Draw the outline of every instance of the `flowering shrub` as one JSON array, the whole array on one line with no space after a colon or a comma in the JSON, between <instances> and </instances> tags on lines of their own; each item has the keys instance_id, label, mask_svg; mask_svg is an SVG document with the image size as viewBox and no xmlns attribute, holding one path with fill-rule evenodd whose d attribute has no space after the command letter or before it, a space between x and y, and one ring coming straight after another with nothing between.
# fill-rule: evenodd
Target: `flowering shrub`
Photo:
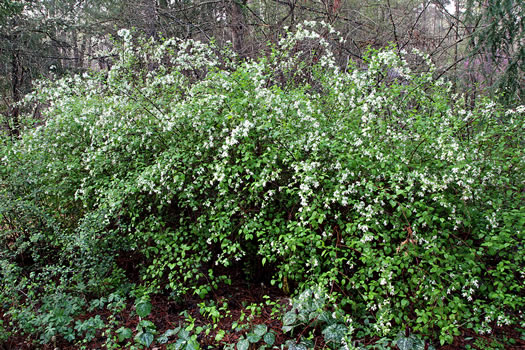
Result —
<instances>
[{"instance_id":1,"label":"flowering shrub","mask_svg":"<svg viewBox=\"0 0 525 350\"><path fill-rule=\"evenodd\" d=\"M143 260L141 274L148 289L167 288L176 293L202 292L202 285L212 285L220 266L271 266L273 284L292 283L302 290L311 285L323 285L343 311L352 316L352 337L395 334L406 326L422 334L439 335L441 342L449 342L462 325L486 333L501 324L523 324L525 264L523 250L524 200L523 107L506 111L487 99L469 111L462 108L461 98L452 100L448 83L433 79L433 65L427 56L391 50L369 52L365 68L339 69L330 52L336 34L309 22L271 49L267 57L240 62L231 52L194 41L137 41L126 31L120 31L122 42L113 52L117 57L108 73L91 73L42 84L29 99L45 104L45 123L25 132L19 141L2 145L1 190L6 202L1 204L0 224L5 227L1 259L41 273L34 265L20 265L19 256L61 250L60 261L52 260L70 268L54 273L66 275L80 265L111 276L114 256L138 251ZM38 217L14 221L18 209ZM418 60L417 71L406 62L408 57ZM78 271L77 285L88 279ZM16 280L8 293L17 293Z\"/></svg>"}]
</instances>

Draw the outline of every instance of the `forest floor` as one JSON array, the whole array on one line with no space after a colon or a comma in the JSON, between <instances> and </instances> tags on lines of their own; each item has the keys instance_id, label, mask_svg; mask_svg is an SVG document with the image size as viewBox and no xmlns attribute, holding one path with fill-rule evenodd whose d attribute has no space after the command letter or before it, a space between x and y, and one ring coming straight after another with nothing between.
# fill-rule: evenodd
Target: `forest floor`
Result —
<instances>
[{"instance_id":1,"label":"forest floor","mask_svg":"<svg viewBox=\"0 0 525 350\"><path fill-rule=\"evenodd\" d=\"M187 326L190 318L195 328L201 327L210 329L209 335L201 332L198 339L202 349L222 349L227 344L234 344L249 331L251 326L263 323L276 334L274 345L279 346L291 338L282 331L281 316L275 314L276 305L283 310L289 309L289 298L279 288L259 283L246 281L242 273L238 273L230 284L222 284L204 300L195 295L187 295L175 302L169 295L156 295L151 298L152 312L147 318L155 324L158 334L182 325ZM521 339L524 329L509 326L497 328L491 335L481 335L464 328L460 336L455 337L452 344L441 346L433 344L438 350L469 349L525 349L525 340ZM49 350L79 350L78 345L73 345L64 339L59 339L44 346L35 346L31 335L14 335L4 344L0 344L0 350L30 350L34 349ZM124 327L135 330L140 320L136 313L134 303L129 301L126 306L116 317ZM200 312L203 301L219 306L227 302L227 312L215 321ZM83 349L105 349L105 339L99 331L94 339L84 345ZM83 320L98 315L104 320L108 320L112 313L105 309L83 314L79 319ZM315 349L327 348L320 333L313 331ZM155 350L167 349L168 344L176 342L174 339L165 344L152 343L149 348ZM371 338L358 341L360 346L374 345L379 338ZM219 344L215 339L217 330L225 330L225 334ZM10 323L0 308L0 318L5 326ZM232 330L233 323L246 325L243 330L242 326ZM294 336L298 339L306 334L299 333ZM257 344L252 344L251 349L258 349ZM394 342L390 349L398 349ZM257 311L251 306L259 305Z\"/></svg>"}]
</instances>

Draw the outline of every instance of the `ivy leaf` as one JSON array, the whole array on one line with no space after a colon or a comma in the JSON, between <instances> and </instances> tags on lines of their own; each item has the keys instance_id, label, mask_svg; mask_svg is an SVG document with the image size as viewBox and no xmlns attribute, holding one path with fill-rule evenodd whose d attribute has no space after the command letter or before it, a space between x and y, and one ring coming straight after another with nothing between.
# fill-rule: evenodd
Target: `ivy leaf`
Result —
<instances>
[{"instance_id":1,"label":"ivy leaf","mask_svg":"<svg viewBox=\"0 0 525 350\"><path fill-rule=\"evenodd\" d=\"M197 341L193 339L190 339L187 343L185 347L185 350L196 350L200 349L199 345Z\"/></svg>"},{"instance_id":2,"label":"ivy leaf","mask_svg":"<svg viewBox=\"0 0 525 350\"><path fill-rule=\"evenodd\" d=\"M150 302L148 301L143 301L145 300L141 301L136 305L136 311L138 315L142 318L143 318L149 315L152 307Z\"/></svg>"},{"instance_id":3,"label":"ivy leaf","mask_svg":"<svg viewBox=\"0 0 525 350\"><path fill-rule=\"evenodd\" d=\"M400 350L412 350L413 348L414 343L412 338L410 338L402 337L397 340L397 343L396 343Z\"/></svg>"},{"instance_id":4,"label":"ivy leaf","mask_svg":"<svg viewBox=\"0 0 525 350\"><path fill-rule=\"evenodd\" d=\"M286 342L286 346L288 347L288 350L308 350L308 348L305 344L301 343L298 344L293 341L294 340L290 340Z\"/></svg>"},{"instance_id":5,"label":"ivy leaf","mask_svg":"<svg viewBox=\"0 0 525 350\"><path fill-rule=\"evenodd\" d=\"M305 310L304 312L300 312L297 316L297 320L298 319L300 323L305 323L311 320L308 318L309 314L308 311Z\"/></svg>"},{"instance_id":6,"label":"ivy leaf","mask_svg":"<svg viewBox=\"0 0 525 350\"><path fill-rule=\"evenodd\" d=\"M264 342L270 346L272 346L275 342L275 334L273 332L269 332L265 334L263 340L264 338Z\"/></svg>"},{"instance_id":7,"label":"ivy leaf","mask_svg":"<svg viewBox=\"0 0 525 350\"><path fill-rule=\"evenodd\" d=\"M121 327L116 332L118 336L118 341L121 342L132 337L132 333L131 329L127 328Z\"/></svg>"},{"instance_id":8,"label":"ivy leaf","mask_svg":"<svg viewBox=\"0 0 525 350\"><path fill-rule=\"evenodd\" d=\"M154 336L152 333L148 332L139 332L141 333L137 334L136 339L141 344L147 347L149 347L153 341L154 340Z\"/></svg>"},{"instance_id":9,"label":"ivy leaf","mask_svg":"<svg viewBox=\"0 0 525 350\"><path fill-rule=\"evenodd\" d=\"M324 337L327 342L333 342L338 344L344 336L347 330L347 329L344 325L339 323L335 323L335 324L329 326L322 331L322 333Z\"/></svg>"},{"instance_id":10,"label":"ivy leaf","mask_svg":"<svg viewBox=\"0 0 525 350\"><path fill-rule=\"evenodd\" d=\"M324 311L319 315L318 320L324 322L328 324L330 324L334 323L335 319L332 317L331 313L327 311Z\"/></svg>"},{"instance_id":11,"label":"ivy leaf","mask_svg":"<svg viewBox=\"0 0 525 350\"><path fill-rule=\"evenodd\" d=\"M164 344L168 342L169 341L168 336L167 338L164 334L162 335L161 336L157 338L157 342L160 344Z\"/></svg>"},{"instance_id":12,"label":"ivy leaf","mask_svg":"<svg viewBox=\"0 0 525 350\"><path fill-rule=\"evenodd\" d=\"M286 325L291 325L296 322L297 317L296 313L294 311L290 311L286 313L283 318L283 325L288 326Z\"/></svg>"},{"instance_id":13,"label":"ivy leaf","mask_svg":"<svg viewBox=\"0 0 525 350\"><path fill-rule=\"evenodd\" d=\"M180 330L180 327L178 327L174 329L169 329L157 339L157 342L161 344L164 344L168 342L169 341L169 337L175 336Z\"/></svg>"},{"instance_id":14,"label":"ivy leaf","mask_svg":"<svg viewBox=\"0 0 525 350\"><path fill-rule=\"evenodd\" d=\"M180 331L180 327L178 327L174 329L169 329L165 331L164 335L167 337L170 337L175 335Z\"/></svg>"},{"instance_id":15,"label":"ivy leaf","mask_svg":"<svg viewBox=\"0 0 525 350\"><path fill-rule=\"evenodd\" d=\"M309 317L308 321L311 321L318 318L320 314L318 313L320 312L315 311L314 312L310 312L308 316Z\"/></svg>"},{"instance_id":16,"label":"ivy leaf","mask_svg":"<svg viewBox=\"0 0 525 350\"><path fill-rule=\"evenodd\" d=\"M189 340L190 334L186 329L182 329L179 334L179 337L184 340Z\"/></svg>"},{"instance_id":17,"label":"ivy leaf","mask_svg":"<svg viewBox=\"0 0 525 350\"><path fill-rule=\"evenodd\" d=\"M255 326L253 332L257 335L261 337L265 335L267 333L268 329L266 325L264 324L259 324Z\"/></svg>"},{"instance_id":18,"label":"ivy leaf","mask_svg":"<svg viewBox=\"0 0 525 350\"><path fill-rule=\"evenodd\" d=\"M411 339L413 340L413 350L425 350L425 345L426 347L425 341L420 338L414 337L412 335ZM434 350L435 348L431 345L429 345L428 350Z\"/></svg>"},{"instance_id":19,"label":"ivy leaf","mask_svg":"<svg viewBox=\"0 0 525 350\"><path fill-rule=\"evenodd\" d=\"M248 333L247 335L247 339L250 343L254 343L254 344L260 341L262 337L254 333Z\"/></svg>"},{"instance_id":20,"label":"ivy leaf","mask_svg":"<svg viewBox=\"0 0 525 350\"><path fill-rule=\"evenodd\" d=\"M175 344L174 346L175 350L179 350L183 348L183 347L186 343L186 340L184 339L178 339Z\"/></svg>"},{"instance_id":21,"label":"ivy leaf","mask_svg":"<svg viewBox=\"0 0 525 350\"><path fill-rule=\"evenodd\" d=\"M155 328L156 328L154 323L148 320L141 320L138 325L138 326L143 328L146 331L150 331L151 333L155 333Z\"/></svg>"},{"instance_id":22,"label":"ivy leaf","mask_svg":"<svg viewBox=\"0 0 525 350\"><path fill-rule=\"evenodd\" d=\"M246 339L242 339L238 341L237 346L237 350L248 350L250 344L248 340Z\"/></svg>"},{"instance_id":23,"label":"ivy leaf","mask_svg":"<svg viewBox=\"0 0 525 350\"><path fill-rule=\"evenodd\" d=\"M294 326L290 326L286 325L282 327L283 332L286 333L294 329L296 327Z\"/></svg>"}]
</instances>

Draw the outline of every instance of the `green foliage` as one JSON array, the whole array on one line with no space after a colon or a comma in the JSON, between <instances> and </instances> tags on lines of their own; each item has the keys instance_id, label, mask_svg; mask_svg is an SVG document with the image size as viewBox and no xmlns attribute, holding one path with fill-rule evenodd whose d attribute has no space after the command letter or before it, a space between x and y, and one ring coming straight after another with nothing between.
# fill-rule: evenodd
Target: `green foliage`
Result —
<instances>
[{"instance_id":1,"label":"green foliage","mask_svg":"<svg viewBox=\"0 0 525 350\"><path fill-rule=\"evenodd\" d=\"M9 339L12 334L11 332L7 330L4 326L4 321L2 320L0 320L0 342L5 342Z\"/></svg>"},{"instance_id":2,"label":"green foliage","mask_svg":"<svg viewBox=\"0 0 525 350\"><path fill-rule=\"evenodd\" d=\"M136 305L136 311L139 316L139 317L144 318L148 316L151 312L152 307L151 303L148 300L142 299L138 301Z\"/></svg>"},{"instance_id":3,"label":"green foliage","mask_svg":"<svg viewBox=\"0 0 525 350\"><path fill-rule=\"evenodd\" d=\"M153 341L156 333L156 328L153 322L146 320L141 320L137 327L137 332L135 336L135 341L140 344L146 346L144 347L149 347Z\"/></svg>"},{"instance_id":4,"label":"green foliage","mask_svg":"<svg viewBox=\"0 0 525 350\"><path fill-rule=\"evenodd\" d=\"M196 350L201 349L197 340L197 336L182 328L178 333L178 340L174 343L168 344L167 349L170 350Z\"/></svg>"},{"instance_id":5,"label":"green foliage","mask_svg":"<svg viewBox=\"0 0 525 350\"><path fill-rule=\"evenodd\" d=\"M75 324L75 329L82 338L87 342L91 341L95 336L97 330L104 328L105 325L104 321L100 318L100 314L90 318L84 321L77 320ZM74 337L67 340L74 340Z\"/></svg>"},{"instance_id":6,"label":"green foliage","mask_svg":"<svg viewBox=\"0 0 525 350\"><path fill-rule=\"evenodd\" d=\"M435 348L431 345L427 345L425 341L416 336L412 335L406 336L400 333L395 343L400 350L434 350Z\"/></svg>"},{"instance_id":7,"label":"green foliage","mask_svg":"<svg viewBox=\"0 0 525 350\"><path fill-rule=\"evenodd\" d=\"M296 342L292 340L288 340L285 344L286 348L289 350L305 350L312 349L313 347L313 343L310 341L306 341Z\"/></svg>"},{"instance_id":8,"label":"green foliage","mask_svg":"<svg viewBox=\"0 0 525 350\"><path fill-rule=\"evenodd\" d=\"M467 111L454 104L445 81L434 81L431 62L417 53L372 50L366 59L367 69L336 67L328 42L313 24L305 24L297 33L286 35L265 59L237 62L234 54L194 41L132 40L130 32L120 31L122 41L113 52L116 57L108 74L91 73L41 85L29 99L43 103L46 123L24 133L21 139L1 145L0 192L5 201L0 202L1 247L2 301L9 305L11 315L26 332L40 332L45 343L51 334L66 334L79 310L35 309L41 295L109 295L126 281L116 259L119 255L135 255L141 279L139 298L164 288L179 296L189 292L204 296L228 278L217 274L225 267L263 266L271 270L273 284L311 294L282 319L287 332L298 326L319 327L332 348L342 341L342 333L356 338L391 335L408 326L416 332L449 343L463 325L485 334L498 325L523 323L524 258L523 250L524 200L523 106L509 111L486 99ZM174 348L197 348L196 336L187 329L180 331ZM153 340L154 328L143 319L135 339L147 347ZM311 41L320 44L315 58L297 48ZM139 300L135 309L142 319L151 312L151 303ZM417 72L405 62L407 55L420 59ZM45 323L30 315L44 311L50 316ZM310 296L329 287L331 292L319 298ZM262 338L253 332L251 340Z\"/></svg>"},{"instance_id":9,"label":"green foliage","mask_svg":"<svg viewBox=\"0 0 525 350\"><path fill-rule=\"evenodd\" d=\"M329 348L336 349L343 348L349 344L354 330L353 321L350 315L343 315L342 310L331 306L334 300L330 300L330 296L320 287L315 287L304 291L298 296L292 300L292 309L284 314L283 321L283 332L290 332L298 327L300 333L304 333L309 327L313 330L320 329L324 339Z\"/></svg>"},{"instance_id":10,"label":"green foliage","mask_svg":"<svg viewBox=\"0 0 525 350\"><path fill-rule=\"evenodd\" d=\"M122 342L132 337L132 330L128 328L124 327L120 327L116 332L118 336L118 341L121 342Z\"/></svg>"},{"instance_id":11,"label":"green foliage","mask_svg":"<svg viewBox=\"0 0 525 350\"><path fill-rule=\"evenodd\" d=\"M22 11L23 7L22 3L9 0L4 0L0 1L0 24L4 25L7 19L8 19L12 16L19 14Z\"/></svg>"},{"instance_id":12,"label":"green foliage","mask_svg":"<svg viewBox=\"0 0 525 350\"><path fill-rule=\"evenodd\" d=\"M60 335L69 340L75 339L75 333L82 334L84 331L89 330L87 337L92 336L91 326L101 328L101 321L99 317L82 322L78 322L74 325L74 318L81 310L83 303L79 298L60 293L57 293L40 299L41 304L38 310L23 304L17 309L11 309L10 314L19 324L21 329L28 334L40 334L40 340L43 344L47 344L54 338Z\"/></svg>"},{"instance_id":13,"label":"green foliage","mask_svg":"<svg viewBox=\"0 0 525 350\"><path fill-rule=\"evenodd\" d=\"M215 325L224 317L228 317L230 313L227 302L223 302L222 305L217 305L212 301L210 302L203 302L198 304L200 314L204 316L208 319Z\"/></svg>"},{"instance_id":14,"label":"green foliage","mask_svg":"<svg viewBox=\"0 0 525 350\"><path fill-rule=\"evenodd\" d=\"M243 349L248 349L250 346L250 344L257 344L263 342L256 348L261 349L265 349L274 345L275 341L275 335L274 331L268 329L268 327L264 324L258 324L253 327L253 329L244 336L246 337L241 337L238 341L236 345L236 349L242 350Z\"/></svg>"}]
</instances>

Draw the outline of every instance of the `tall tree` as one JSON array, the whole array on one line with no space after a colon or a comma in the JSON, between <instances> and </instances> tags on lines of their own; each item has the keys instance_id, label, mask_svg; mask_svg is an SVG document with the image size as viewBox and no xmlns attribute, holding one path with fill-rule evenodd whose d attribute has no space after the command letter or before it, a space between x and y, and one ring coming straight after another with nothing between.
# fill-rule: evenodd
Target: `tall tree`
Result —
<instances>
[{"instance_id":1,"label":"tall tree","mask_svg":"<svg viewBox=\"0 0 525 350\"><path fill-rule=\"evenodd\" d=\"M7 121L8 129L11 135L17 135L19 126L19 110L12 102L20 99L24 70L21 62L19 49L16 44L13 45L12 40L18 37L19 33L13 32L8 34L7 27L16 27L18 21L18 17L23 9L22 4L9 0L2 0L0 3L0 38L2 43L0 46L0 58L2 62L0 80L0 87L2 94L2 100L0 103L0 111Z\"/></svg>"},{"instance_id":2,"label":"tall tree","mask_svg":"<svg viewBox=\"0 0 525 350\"><path fill-rule=\"evenodd\" d=\"M498 78L491 87L495 91L500 94L503 100L509 104L525 103L525 3L521 0L468 0L468 19L471 26L473 36L472 55L477 54L477 60L470 61L480 67L479 72L487 77L486 81L490 82L489 75L496 75Z\"/></svg>"}]
</instances>

